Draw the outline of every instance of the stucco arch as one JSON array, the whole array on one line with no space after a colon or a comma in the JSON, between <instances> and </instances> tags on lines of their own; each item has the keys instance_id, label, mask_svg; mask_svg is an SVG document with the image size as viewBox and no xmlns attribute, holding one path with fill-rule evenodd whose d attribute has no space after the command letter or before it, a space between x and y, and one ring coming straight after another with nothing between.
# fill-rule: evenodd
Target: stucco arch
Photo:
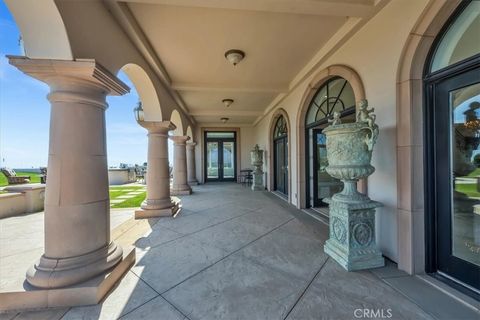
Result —
<instances>
[{"instance_id":1,"label":"stucco arch","mask_svg":"<svg viewBox=\"0 0 480 320\"><path fill-rule=\"evenodd\" d=\"M424 272L425 268L424 196L423 127L423 74L428 55L435 38L461 1L457 0L431 0L428 4L408 36L400 58L397 73L397 125L396 129L397 143L397 163L402 164L397 166L397 182L398 242L398 268L411 274Z\"/></svg>"},{"instance_id":2,"label":"stucco arch","mask_svg":"<svg viewBox=\"0 0 480 320\"><path fill-rule=\"evenodd\" d=\"M143 68L136 64L130 63L124 66L120 69L124 71L132 82L138 94L143 107L146 121L162 121L162 111L158 95L153 83L148 75Z\"/></svg>"},{"instance_id":3,"label":"stucco arch","mask_svg":"<svg viewBox=\"0 0 480 320\"><path fill-rule=\"evenodd\" d=\"M175 124L176 128L173 132L173 135L176 136L180 136L184 135L184 131L182 119L180 114L177 110L173 110L170 116L170 121Z\"/></svg>"},{"instance_id":4,"label":"stucco arch","mask_svg":"<svg viewBox=\"0 0 480 320\"><path fill-rule=\"evenodd\" d=\"M41 1L35 0L5 0L6 4L13 16L21 32L26 56L30 58L56 59L65 60L73 60L72 52L69 39L65 25L56 5L54 0L45 0Z\"/></svg>"},{"instance_id":5,"label":"stucco arch","mask_svg":"<svg viewBox=\"0 0 480 320\"><path fill-rule=\"evenodd\" d=\"M190 125L189 124L186 131L186 135L190 137L190 141L193 142L195 141L193 134L193 133L192 129Z\"/></svg>"},{"instance_id":6,"label":"stucco arch","mask_svg":"<svg viewBox=\"0 0 480 320\"><path fill-rule=\"evenodd\" d=\"M297 115L297 122L296 124L297 132L297 194L298 198L297 203L298 208L306 208L306 190L305 186L306 182L305 173L306 175L305 161L305 120L309 105L315 94L324 83L333 77L340 76L349 82L353 89L356 101L365 99L365 92L363 84L360 77L356 71L349 67L344 65L332 65L317 73L312 79L303 95ZM362 192L366 192L366 183L364 182L359 184L359 188Z\"/></svg>"},{"instance_id":7,"label":"stucco arch","mask_svg":"<svg viewBox=\"0 0 480 320\"><path fill-rule=\"evenodd\" d=\"M280 109L275 110L270 120L269 130L268 147L268 159L269 163L268 170L268 187L267 185L269 191L274 191L273 187L274 185L274 147L273 136L276 122L281 116L285 119L287 126L288 152L287 150L288 164L288 202L291 203L292 195L292 182L291 175L292 177L291 168L291 146L292 144L290 140L292 135L291 134L291 126L289 117L287 113L283 108L278 108Z\"/></svg>"}]
</instances>

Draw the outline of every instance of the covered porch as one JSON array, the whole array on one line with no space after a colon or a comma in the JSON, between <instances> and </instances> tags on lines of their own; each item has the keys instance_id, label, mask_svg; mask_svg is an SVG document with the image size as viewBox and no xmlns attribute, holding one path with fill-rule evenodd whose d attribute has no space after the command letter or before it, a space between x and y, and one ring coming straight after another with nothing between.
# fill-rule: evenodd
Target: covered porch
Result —
<instances>
[{"instance_id":1,"label":"covered porch","mask_svg":"<svg viewBox=\"0 0 480 320\"><path fill-rule=\"evenodd\" d=\"M46 190L38 199L45 204L45 213L0 219L0 313L0 318L105 319L319 319L383 318L406 319L478 319L480 307L480 48L476 39L480 31L480 2L455 0L193 0L78 0L4 0L20 31L20 50L6 53L5 65L47 89L49 102L48 175ZM136 95L127 112L135 127L148 136L144 155L146 199L126 211L111 210L107 121L117 99L131 94ZM339 125L369 125L369 139L353 140L335 149L345 158L363 158L362 163L346 163L327 156L328 127ZM340 169L365 171L340 180L330 170L337 163ZM356 253L358 265L339 262L349 273L336 263L344 252ZM352 191L336 206L326 206L342 190ZM238 183L243 172L251 172L252 189ZM338 251L324 250L327 239L335 241ZM122 124L123 135L132 138ZM134 153L126 146L122 154Z\"/></svg>"},{"instance_id":2,"label":"covered porch","mask_svg":"<svg viewBox=\"0 0 480 320\"><path fill-rule=\"evenodd\" d=\"M328 226L269 192L256 192L235 183L208 183L201 186L195 186L193 195L182 197L183 209L176 218L156 218L138 221L133 220L133 212L112 210L112 239L124 247L135 244L137 261L109 296L98 305L0 314L0 319L136 319L283 319L349 319L383 314L394 319L473 319L476 315L474 311L416 276L411 276L397 269L396 264L389 262L386 267L369 271L346 272L323 252L323 245L328 236ZM2 220L1 248L11 248L0 252L0 274L18 278L18 284L2 282L2 286L24 285L24 272L35 256L42 252L43 214L33 214ZM31 245L22 246L25 242L41 244L33 250ZM24 225L23 232L19 233L18 224Z\"/></svg>"}]
</instances>

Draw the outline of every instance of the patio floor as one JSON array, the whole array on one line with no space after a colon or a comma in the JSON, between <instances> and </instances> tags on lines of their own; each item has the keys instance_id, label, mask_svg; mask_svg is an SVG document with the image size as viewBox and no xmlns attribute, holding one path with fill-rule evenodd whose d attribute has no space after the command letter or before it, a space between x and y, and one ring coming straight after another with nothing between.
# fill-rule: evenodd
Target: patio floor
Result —
<instances>
[{"instance_id":1,"label":"patio floor","mask_svg":"<svg viewBox=\"0 0 480 320\"><path fill-rule=\"evenodd\" d=\"M387 267L370 271L346 272L323 252L323 245L328 235L328 227L288 204L271 193L255 192L236 184L207 184L194 188L194 194L182 197L184 209L177 218L150 219L145 226L131 220L132 211L122 211L114 224L124 231L116 233L121 244L135 241L137 249L137 262L113 292L99 305L17 313L0 314L0 319L150 319L354 319L365 309L380 312L392 319L478 319L480 314L421 280L397 270L392 262ZM35 248L30 249L36 259L42 250L43 215L38 214L0 220L0 277L3 281L13 273L23 274L30 261L8 260L14 250L20 245L24 251L35 243ZM18 243L18 229L20 225L27 236ZM16 242L7 240L16 235Z\"/></svg>"}]
</instances>

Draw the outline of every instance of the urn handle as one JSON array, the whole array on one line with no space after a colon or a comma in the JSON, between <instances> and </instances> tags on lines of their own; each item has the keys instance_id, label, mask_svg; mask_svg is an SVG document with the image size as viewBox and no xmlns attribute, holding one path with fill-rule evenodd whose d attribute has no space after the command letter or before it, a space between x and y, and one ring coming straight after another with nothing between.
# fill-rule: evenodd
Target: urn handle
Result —
<instances>
[{"instance_id":1,"label":"urn handle","mask_svg":"<svg viewBox=\"0 0 480 320\"><path fill-rule=\"evenodd\" d=\"M359 101L358 104L357 122L362 122L367 124L367 129L369 129L371 133L366 137L365 142L367 145L369 151L372 151L378 137L379 131L378 125L375 122L377 116L373 113L375 109L373 108L368 109L368 101L365 99Z\"/></svg>"},{"instance_id":2,"label":"urn handle","mask_svg":"<svg viewBox=\"0 0 480 320\"><path fill-rule=\"evenodd\" d=\"M379 132L378 125L374 124L372 126L368 126L367 129L370 130L370 134L367 135L365 139L365 142L367 146L368 150L368 151L372 151L378 137Z\"/></svg>"}]
</instances>

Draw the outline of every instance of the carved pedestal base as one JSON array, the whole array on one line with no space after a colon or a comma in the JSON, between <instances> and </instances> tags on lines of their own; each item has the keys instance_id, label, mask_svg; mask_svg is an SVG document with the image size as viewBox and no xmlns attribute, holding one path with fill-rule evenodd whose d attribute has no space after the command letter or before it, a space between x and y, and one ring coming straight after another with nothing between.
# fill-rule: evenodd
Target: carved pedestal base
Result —
<instances>
[{"instance_id":1,"label":"carved pedestal base","mask_svg":"<svg viewBox=\"0 0 480 320\"><path fill-rule=\"evenodd\" d=\"M378 202L370 200L362 203L353 203L339 202L328 198L323 201L329 203L330 213L330 226L329 239L325 242L324 251L344 268L349 271L383 267L385 263L381 253L377 248L375 238L375 208L382 206L382 204Z\"/></svg>"},{"instance_id":2,"label":"carved pedestal base","mask_svg":"<svg viewBox=\"0 0 480 320\"><path fill-rule=\"evenodd\" d=\"M261 172L253 172L253 180L251 188L254 191L259 191L264 190L263 179L263 173Z\"/></svg>"}]
</instances>

